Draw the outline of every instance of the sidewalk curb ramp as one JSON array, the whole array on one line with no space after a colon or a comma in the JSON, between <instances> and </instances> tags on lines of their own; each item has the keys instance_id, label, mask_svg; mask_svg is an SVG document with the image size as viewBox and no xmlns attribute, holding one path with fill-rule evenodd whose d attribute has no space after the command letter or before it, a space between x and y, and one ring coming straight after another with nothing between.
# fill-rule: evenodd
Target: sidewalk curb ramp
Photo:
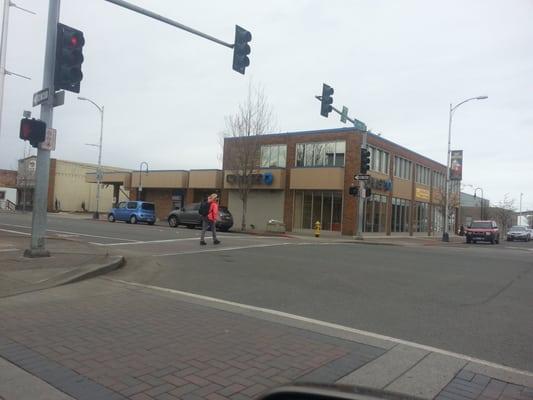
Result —
<instances>
[{"instance_id":1,"label":"sidewalk curb ramp","mask_svg":"<svg viewBox=\"0 0 533 400\"><path fill-rule=\"evenodd\" d=\"M0 298L5 298L15 296L20 294L43 290L51 288L81 281L109 273L120 268L125 264L125 260L123 256L107 256L105 261L100 263L90 263L75 268L71 270L38 283L21 288L0 296Z\"/></svg>"}]
</instances>

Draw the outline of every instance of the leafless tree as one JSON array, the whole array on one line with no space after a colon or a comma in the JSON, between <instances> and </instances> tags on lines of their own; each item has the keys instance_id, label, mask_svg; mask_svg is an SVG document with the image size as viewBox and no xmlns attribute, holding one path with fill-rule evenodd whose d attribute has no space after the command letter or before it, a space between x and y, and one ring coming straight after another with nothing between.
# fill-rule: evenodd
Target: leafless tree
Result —
<instances>
[{"instance_id":1,"label":"leafless tree","mask_svg":"<svg viewBox=\"0 0 533 400\"><path fill-rule=\"evenodd\" d=\"M246 216L249 193L254 183L254 175L258 173L260 165L260 143L259 136L272 132L275 126L272 108L263 90L250 84L247 97L244 102L239 105L238 111L234 114L226 117L226 129L224 133L224 138L231 138L231 146L225 146L224 168L230 171L238 177L235 182L242 205L242 217L241 230L246 231Z\"/></svg>"},{"instance_id":2,"label":"leafless tree","mask_svg":"<svg viewBox=\"0 0 533 400\"><path fill-rule=\"evenodd\" d=\"M515 200L510 198L508 192L502 201L498 202L495 207L491 207L489 210L489 214L498 224L501 229L505 231L513 225L513 218L515 215L516 209L515 204Z\"/></svg>"}]
</instances>

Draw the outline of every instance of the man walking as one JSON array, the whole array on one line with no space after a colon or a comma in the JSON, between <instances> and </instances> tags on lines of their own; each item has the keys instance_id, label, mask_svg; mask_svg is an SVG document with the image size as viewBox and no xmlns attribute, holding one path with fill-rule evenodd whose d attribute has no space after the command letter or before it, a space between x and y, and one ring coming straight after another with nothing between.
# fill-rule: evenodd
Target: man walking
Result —
<instances>
[{"instance_id":1,"label":"man walking","mask_svg":"<svg viewBox=\"0 0 533 400\"><path fill-rule=\"evenodd\" d=\"M211 228L213 239L213 243L216 245L220 244L220 242L216 236L216 222L218 218L218 198L217 194L211 194L208 198L206 203L202 202L199 211L202 216L202 229L200 245L206 245L205 238L205 234L209 226L211 226Z\"/></svg>"}]
</instances>

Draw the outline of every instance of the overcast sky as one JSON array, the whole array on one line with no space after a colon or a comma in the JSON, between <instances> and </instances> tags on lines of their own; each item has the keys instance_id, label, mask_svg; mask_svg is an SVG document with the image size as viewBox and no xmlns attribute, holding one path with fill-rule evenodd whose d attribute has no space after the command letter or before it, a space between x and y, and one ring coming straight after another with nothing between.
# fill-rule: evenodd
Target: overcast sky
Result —
<instances>
[{"instance_id":1,"label":"overcast sky","mask_svg":"<svg viewBox=\"0 0 533 400\"><path fill-rule=\"evenodd\" d=\"M458 108L453 121L452 149L464 149L463 183L481 187L492 202L500 201L507 192L517 201L523 191L523 209L533 207L533 0L444 0L440 1L366 0L290 0L261 2L246 0L204 1L135 0L131 2L232 43L235 23L253 32L251 63L244 77L231 69L232 50L101 0L62 0L60 21L84 31L86 41L81 94L105 106L103 164L136 169L143 160L153 169L219 168L219 134L224 128L224 116L234 113L246 94L250 80L262 86L272 105L281 132L344 127L333 113L327 120L319 115L319 103L313 96L320 93L323 81L335 87L334 106L349 106L350 114L365 122L375 133L445 164L449 105L473 96L488 95L490 99L468 103ZM0 139L0 168L16 169L16 160L24 154L24 143L17 137L22 110L31 110L32 93L41 89L48 1L42 0L16 0L17 5L36 11L36 17L10 8L7 69L33 78L29 81L7 75ZM84 145L98 142L99 114L90 103L77 100L75 94L67 92L65 105L54 110L54 127L59 131L54 158L95 163L98 149Z\"/></svg>"}]
</instances>

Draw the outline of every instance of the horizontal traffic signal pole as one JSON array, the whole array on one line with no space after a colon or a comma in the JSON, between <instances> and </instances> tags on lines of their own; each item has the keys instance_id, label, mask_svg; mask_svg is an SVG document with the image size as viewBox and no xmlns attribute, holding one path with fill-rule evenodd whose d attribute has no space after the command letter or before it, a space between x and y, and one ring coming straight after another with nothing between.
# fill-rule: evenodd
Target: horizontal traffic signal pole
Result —
<instances>
[{"instance_id":1,"label":"horizontal traffic signal pole","mask_svg":"<svg viewBox=\"0 0 533 400\"><path fill-rule=\"evenodd\" d=\"M234 44L231 44L197 30L192 28L173 20L153 12L127 2L122 0L106 0L106 1L114 4L157 20L178 28L216 43L232 49L234 48Z\"/></svg>"}]
</instances>

